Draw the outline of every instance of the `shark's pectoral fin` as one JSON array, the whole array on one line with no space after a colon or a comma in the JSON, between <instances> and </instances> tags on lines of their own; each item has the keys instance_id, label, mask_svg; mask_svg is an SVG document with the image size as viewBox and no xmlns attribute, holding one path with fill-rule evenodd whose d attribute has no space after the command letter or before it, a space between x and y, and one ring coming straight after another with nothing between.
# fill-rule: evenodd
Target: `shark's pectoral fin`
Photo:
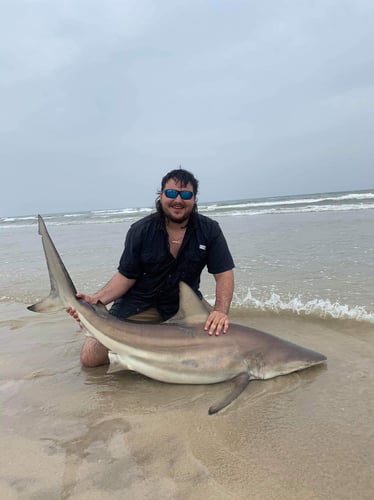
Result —
<instances>
[{"instance_id":1,"label":"shark's pectoral fin","mask_svg":"<svg viewBox=\"0 0 374 500\"><path fill-rule=\"evenodd\" d=\"M241 393L247 386L250 380L249 374L245 372L238 375L232 380L234 383L234 390L224 399L219 403L210 407L208 411L210 415L218 412L227 406L238 397Z\"/></svg>"}]
</instances>

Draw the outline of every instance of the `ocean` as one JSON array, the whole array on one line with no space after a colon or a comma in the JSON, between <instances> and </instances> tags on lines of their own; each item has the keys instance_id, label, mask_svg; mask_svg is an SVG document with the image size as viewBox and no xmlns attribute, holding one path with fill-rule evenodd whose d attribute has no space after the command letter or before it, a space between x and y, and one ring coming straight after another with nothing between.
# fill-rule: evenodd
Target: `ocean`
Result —
<instances>
[{"instance_id":1,"label":"ocean","mask_svg":"<svg viewBox=\"0 0 374 500\"><path fill-rule=\"evenodd\" d=\"M233 302L233 308L262 311L274 314L285 313L374 322L374 233L373 228L374 210L374 189L365 191L330 193L218 202L199 205L199 212L218 220L225 234L236 264L236 290ZM151 212L153 207L140 207L102 210L72 213L42 214L61 251L66 255L66 265L72 272L73 278L85 292L90 293L109 279L115 270L123 247L124 238L130 224ZM42 295L45 288L46 271L36 228L37 218L36 214L28 216L0 218L1 252L1 276L0 301L32 301L33 297ZM213 300L213 282L207 274L202 276L202 290L209 300ZM43 283L42 288L35 287L36 283Z\"/></svg>"},{"instance_id":2,"label":"ocean","mask_svg":"<svg viewBox=\"0 0 374 500\"><path fill-rule=\"evenodd\" d=\"M263 382L256 381L226 410L214 417L207 417L207 407L227 391L226 383L213 386L180 386L159 383L133 373L107 374L105 367L83 370L78 361L83 337L76 324L65 312L42 315L29 312L26 307L49 294L49 279L40 238L37 232L37 214L0 218L0 444L0 496L5 499L54 498L219 499L290 499L371 498L374 487L374 398L373 394L374 370L374 190L339 192L199 203L199 211L220 222L235 261L235 290L230 320L258 328L326 354L328 365ZM116 208L73 213L41 214L79 292L92 293L105 284L116 270L130 224L154 210L151 206ZM204 271L200 289L209 302L214 300L214 278Z\"/></svg>"}]
</instances>

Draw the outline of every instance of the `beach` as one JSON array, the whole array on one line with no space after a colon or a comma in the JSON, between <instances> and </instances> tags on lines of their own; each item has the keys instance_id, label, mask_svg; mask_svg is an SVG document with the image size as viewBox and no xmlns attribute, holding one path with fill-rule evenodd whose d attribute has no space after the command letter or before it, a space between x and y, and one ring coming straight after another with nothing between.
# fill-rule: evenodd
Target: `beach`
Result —
<instances>
[{"instance_id":1,"label":"beach","mask_svg":"<svg viewBox=\"0 0 374 500\"><path fill-rule=\"evenodd\" d=\"M0 446L0 497L6 499L223 499L372 499L374 488L374 306L373 301L374 211L356 196L350 209L340 195L327 209L304 210L299 207L311 206L310 198L303 205L284 200L282 206L295 207L291 212L252 213L238 203L222 214L225 203L206 209L222 226L235 259L236 289L230 321L254 327L325 354L328 361L323 365L266 381L253 381L234 403L216 415L208 416L208 408L230 391L229 383L196 386L164 384L131 372L106 374L106 367L83 369L78 360L84 334L66 313L34 314L25 308L50 293L48 276L34 215L29 223L3 221L0 227L2 267L0 277ZM128 227L140 212L128 218L98 220L98 216L79 218L50 217L49 231L79 291L92 292L105 283L115 271ZM213 278L204 273L201 288L208 300L213 300ZM268 200L271 210L279 202Z\"/></svg>"}]
</instances>

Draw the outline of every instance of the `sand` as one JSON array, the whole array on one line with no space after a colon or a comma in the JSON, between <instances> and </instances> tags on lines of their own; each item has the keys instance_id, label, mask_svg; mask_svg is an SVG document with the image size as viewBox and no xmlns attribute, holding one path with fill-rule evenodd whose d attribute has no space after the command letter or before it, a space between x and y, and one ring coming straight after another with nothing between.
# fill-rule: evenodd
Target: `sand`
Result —
<instances>
[{"instance_id":1,"label":"sand","mask_svg":"<svg viewBox=\"0 0 374 500\"><path fill-rule=\"evenodd\" d=\"M0 304L0 444L0 498L5 499L181 499L372 499L374 490L374 338L372 326L356 322L315 320L283 315L265 316L240 314L235 321L257 327L324 353L328 358L327 365L267 381L253 381L242 395L229 407L217 415L208 416L208 407L222 398L229 389L228 384L205 386L183 386L159 383L133 373L106 374L105 368L82 369L79 363L79 352L83 337L66 313L39 315L27 312L24 304Z\"/></svg>"}]
</instances>

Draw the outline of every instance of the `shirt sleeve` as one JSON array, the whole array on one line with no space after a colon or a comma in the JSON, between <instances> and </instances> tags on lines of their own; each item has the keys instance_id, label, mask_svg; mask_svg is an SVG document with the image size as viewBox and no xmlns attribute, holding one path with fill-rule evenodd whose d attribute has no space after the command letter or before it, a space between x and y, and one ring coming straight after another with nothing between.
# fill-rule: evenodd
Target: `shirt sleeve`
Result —
<instances>
[{"instance_id":1,"label":"shirt sleeve","mask_svg":"<svg viewBox=\"0 0 374 500\"><path fill-rule=\"evenodd\" d=\"M211 236L207 250L207 269L210 274L217 274L233 269L235 265L225 237L219 225L216 221L213 221Z\"/></svg>"},{"instance_id":2,"label":"shirt sleeve","mask_svg":"<svg viewBox=\"0 0 374 500\"><path fill-rule=\"evenodd\" d=\"M125 245L124 250L120 259L118 270L121 274L130 279L136 279L140 276L142 272L141 261L140 257L141 255L141 238L138 230L132 226L131 226L127 233L125 241Z\"/></svg>"}]
</instances>

